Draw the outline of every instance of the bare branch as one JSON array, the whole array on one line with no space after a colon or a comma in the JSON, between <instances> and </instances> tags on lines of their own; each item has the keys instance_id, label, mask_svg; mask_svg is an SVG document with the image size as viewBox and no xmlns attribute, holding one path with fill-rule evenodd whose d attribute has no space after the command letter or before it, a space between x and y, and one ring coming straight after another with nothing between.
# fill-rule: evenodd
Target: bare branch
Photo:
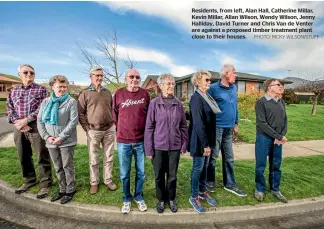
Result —
<instances>
[{"instance_id":1,"label":"bare branch","mask_svg":"<svg viewBox=\"0 0 324 229\"><path fill-rule=\"evenodd\" d=\"M135 68L135 67L137 64L137 62L136 62L130 58L130 56L128 52L127 53L127 59L124 61L125 65L129 68L127 69L131 69Z\"/></svg>"},{"instance_id":2,"label":"bare branch","mask_svg":"<svg viewBox=\"0 0 324 229\"><path fill-rule=\"evenodd\" d=\"M83 61L89 68L95 65L102 67L104 74L104 82L113 84L117 89L119 84L123 73L120 72L119 64L118 46L118 42L117 29L113 28L110 32L106 33L104 36L100 36L94 41L94 45L99 54L93 54L81 44L77 44L81 52L81 56ZM131 69L135 67L136 63L131 59L129 54L127 52L127 60L123 62L127 68ZM100 63L98 59L106 61L104 65L105 67ZM85 71L88 72L88 69Z\"/></svg>"}]
</instances>

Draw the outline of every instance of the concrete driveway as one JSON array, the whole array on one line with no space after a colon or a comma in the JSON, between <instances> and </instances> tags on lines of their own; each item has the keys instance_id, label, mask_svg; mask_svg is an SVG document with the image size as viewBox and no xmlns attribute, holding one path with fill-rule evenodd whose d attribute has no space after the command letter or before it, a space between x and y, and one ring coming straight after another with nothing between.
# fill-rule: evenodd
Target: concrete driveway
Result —
<instances>
[{"instance_id":1,"label":"concrete driveway","mask_svg":"<svg viewBox=\"0 0 324 229\"><path fill-rule=\"evenodd\" d=\"M0 116L0 141L9 133L13 132L14 128L14 126L13 125L8 123L8 120L6 116Z\"/></svg>"}]
</instances>

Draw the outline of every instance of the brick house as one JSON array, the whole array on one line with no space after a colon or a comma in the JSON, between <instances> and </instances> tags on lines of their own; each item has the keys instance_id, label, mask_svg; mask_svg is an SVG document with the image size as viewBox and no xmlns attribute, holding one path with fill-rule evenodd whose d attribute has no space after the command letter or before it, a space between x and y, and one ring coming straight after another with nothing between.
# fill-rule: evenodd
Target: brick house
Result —
<instances>
[{"instance_id":1,"label":"brick house","mask_svg":"<svg viewBox=\"0 0 324 229\"><path fill-rule=\"evenodd\" d=\"M148 75L142 85L142 89L143 88L149 91L150 92L155 92L153 93L158 94L160 91L159 87L157 83L157 78L158 80L159 75Z\"/></svg>"},{"instance_id":2,"label":"brick house","mask_svg":"<svg viewBox=\"0 0 324 229\"><path fill-rule=\"evenodd\" d=\"M15 86L15 85L20 84L22 83L20 78L18 77L13 76L5 74L0 73L0 99L6 99L8 95L9 90Z\"/></svg>"}]
</instances>

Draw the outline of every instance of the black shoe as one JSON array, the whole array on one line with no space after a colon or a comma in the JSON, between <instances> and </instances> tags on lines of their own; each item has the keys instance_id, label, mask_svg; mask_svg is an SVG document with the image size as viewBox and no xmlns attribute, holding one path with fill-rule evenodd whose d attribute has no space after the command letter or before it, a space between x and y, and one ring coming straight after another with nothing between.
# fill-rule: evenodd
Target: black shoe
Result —
<instances>
[{"instance_id":1,"label":"black shoe","mask_svg":"<svg viewBox=\"0 0 324 229\"><path fill-rule=\"evenodd\" d=\"M160 200L157 204L157 205L156 209L158 213L163 213L164 211L164 202L160 202Z\"/></svg>"},{"instance_id":2,"label":"black shoe","mask_svg":"<svg viewBox=\"0 0 324 229\"><path fill-rule=\"evenodd\" d=\"M38 182L34 182L36 183L26 184L24 184L17 189L15 191L16 194L20 194L25 192L32 187L38 184Z\"/></svg>"},{"instance_id":3,"label":"black shoe","mask_svg":"<svg viewBox=\"0 0 324 229\"><path fill-rule=\"evenodd\" d=\"M178 209L177 206L174 201L169 201L169 205L170 209L173 213L177 212Z\"/></svg>"},{"instance_id":4,"label":"black shoe","mask_svg":"<svg viewBox=\"0 0 324 229\"><path fill-rule=\"evenodd\" d=\"M66 193L61 200L60 204L61 202L61 204L65 204L71 201L72 201L74 194L75 196L76 191L74 191L70 193Z\"/></svg>"},{"instance_id":5,"label":"black shoe","mask_svg":"<svg viewBox=\"0 0 324 229\"><path fill-rule=\"evenodd\" d=\"M230 192L240 197L247 197L247 194L242 190L235 186L234 187L228 188L229 187L224 187L225 190Z\"/></svg>"},{"instance_id":6,"label":"black shoe","mask_svg":"<svg viewBox=\"0 0 324 229\"><path fill-rule=\"evenodd\" d=\"M61 204L65 204L71 201L72 201L73 197L74 196L70 196L67 195L63 196L63 197L60 202Z\"/></svg>"},{"instance_id":7,"label":"black shoe","mask_svg":"<svg viewBox=\"0 0 324 229\"><path fill-rule=\"evenodd\" d=\"M63 193L60 192L56 194L51 198L51 202L52 202L56 201L60 199L67 194L65 192Z\"/></svg>"}]
</instances>

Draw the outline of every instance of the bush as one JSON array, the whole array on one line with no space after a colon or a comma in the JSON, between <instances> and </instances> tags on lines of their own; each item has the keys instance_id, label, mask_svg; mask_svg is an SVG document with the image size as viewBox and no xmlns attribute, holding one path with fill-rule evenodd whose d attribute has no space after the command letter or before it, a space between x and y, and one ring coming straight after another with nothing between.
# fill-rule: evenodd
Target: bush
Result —
<instances>
[{"instance_id":1,"label":"bush","mask_svg":"<svg viewBox=\"0 0 324 229\"><path fill-rule=\"evenodd\" d=\"M294 90L290 89L286 89L288 90L284 90L283 100L284 100L287 105L292 104L299 104L299 102L300 102L298 97L294 92Z\"/></svg>"},{"instance_id":2,"label":"bush","mask_svg":"<svg viewBox=\"0 0 324 229\"><path fill-rule=\"evenodd\" d=\"M250 111L253 111L255 107L255 103L258 98L262 97L262 93L252 93L250 94L239 94L238 97L238 106L241 111L242 111L242 115L244 119L248 119L248 115Z\"/></svg>"},{"instance_id":3,"label":"bush","mask_svg":"<svg viewBox=\"0 0 324 229\"><path fill-rule=\"evenodd\" d=\"M147 90L150 96L150 98L151 100L157 97L158 96L157 92L156 94L153 88L151 88Z\"/></svg>"}]
</instances>

